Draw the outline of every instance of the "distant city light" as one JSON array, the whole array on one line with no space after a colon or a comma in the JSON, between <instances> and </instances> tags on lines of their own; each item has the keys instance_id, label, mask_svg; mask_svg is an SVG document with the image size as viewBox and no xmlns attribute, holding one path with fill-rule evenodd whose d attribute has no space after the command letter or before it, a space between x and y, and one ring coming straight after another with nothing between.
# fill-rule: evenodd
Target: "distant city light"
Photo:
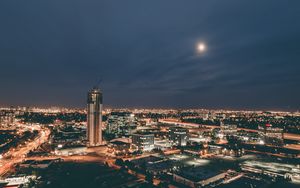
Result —
<instances>
[{"instance_id":1,"label":"distant city light","mask_svg":"<svg viewBox=\"0 0 300 188\"><path fill-rule=\"evenodd\" d=\"M260 140L259 143L260 145L264 145L266 143L262 140Z\"/></svg>"}]
</instances>

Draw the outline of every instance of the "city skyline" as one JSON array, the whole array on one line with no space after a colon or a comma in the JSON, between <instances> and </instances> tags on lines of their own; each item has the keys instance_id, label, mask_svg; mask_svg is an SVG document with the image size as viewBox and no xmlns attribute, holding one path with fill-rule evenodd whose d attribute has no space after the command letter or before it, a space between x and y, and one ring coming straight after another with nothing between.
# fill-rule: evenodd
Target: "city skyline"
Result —
<instances>
[{"instance_id":1,"label":"city skyline","mask_svg":"<svg viewBox=\"0 0 300 188\"><path fill-rule=\"evenodd\" d=\"M112 107L165 108L189 108L269 110L277 110L296 111L300 109L300 89L299 40L300 25L295 18L299 17L299 2L278 1L271 4L259 1L243 2L231 0L227 2L201 1L182 2L178 1L154 2L113 2L109 1L87 2L62 0L58 2L37 2L29 1L16 3L4 0L0 4L0 20L2 24L0 32L0 84L2 88L0 94L0 106L60 106L84 108L86 91L102 77L101 87L106 94L106 105ZM202 49L203 53L198 52Z\"/></svg>"},{"instance_id":2,"label":"city skyline","mask_svg":"<svg viewBox=\"0 0 300 188\"><path fill-rule=\"evenodd\" d=\"M187 1L177 0L151 1L136 0L124 1L102 0L86 0L17 1L1 0L0 8L0 188L163 188L300 188L300 86L300 0L288 1L192 0Z\"/></svg>"}]
</instances>

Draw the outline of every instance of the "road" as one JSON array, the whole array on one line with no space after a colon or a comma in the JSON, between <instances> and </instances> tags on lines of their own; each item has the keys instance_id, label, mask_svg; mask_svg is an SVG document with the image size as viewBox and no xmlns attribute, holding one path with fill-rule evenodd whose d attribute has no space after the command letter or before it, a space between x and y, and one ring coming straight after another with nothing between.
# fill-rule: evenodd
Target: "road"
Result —
<instances>
[{"instance_id":1,"label":"road","mask_svg":"<svg viewBox=\"0 0 300 188\"><path fill-rule=\"evenodd\" d=\"M281 158L285 158L286 156L282 154L271 153L269 152L264 152L253 150L249 150L245 149L245 151L249 153L253 153L263 155L267 155Z\"/></svg>"},{"instance_id":2,"label":"road","mask_svg":"<svg viewBox=\"0 0 300 188\"><path fill-rule=\"evenodd\" d=\"M1 159L0 160L0 175L1 177L8 173L9 171L13 170L14 165L23 161L25 157L28 152L35 149L41 145L43 143L47 141L50 133L50 130L40 127L42 126L36 125L31 125L31 127L33 130L37 130L39 133L37 137L33 140L26 143L28 144L20 146L19 146L16 148L11 148L9 152L10 152L10 158L6 159L5 158ZM28 128L27 126L23 128Z\"/></svg>"},{"instance_id":3,"label":"road","mask_svg":"<svg viewBox=\"0 0 300 188\"><path fill-rule=\"evenodd\" d=\"M199 124L194 123L190 123L180 122L175 120L169 119L160 119L159 122L169 124L173 124L185 126L198 127L201 125ZM284 133L284 139L298 141L300 141L300 134ZM258 130L242 128L238 128L238 130L243 130L249 132L258 132ZM220 128L219 126L213 125L202 125L204 126L212 129L216 128Z\"/></svg>"}]
</instances>

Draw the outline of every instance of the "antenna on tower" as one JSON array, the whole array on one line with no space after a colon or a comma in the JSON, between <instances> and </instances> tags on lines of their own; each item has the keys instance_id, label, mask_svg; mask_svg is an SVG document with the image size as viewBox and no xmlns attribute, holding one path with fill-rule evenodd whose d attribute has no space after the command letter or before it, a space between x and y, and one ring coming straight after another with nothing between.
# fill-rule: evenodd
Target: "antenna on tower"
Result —
<instances>
[{"instance_id":1,"label":"antenna on tower","mask_svg":"<svg viewBox=\"0 0 300 188\"><path fill-rule=\"evenodd\" d=\"M102 75L101 75L98 80L95 86L95 87L100 88L100 84L102 83L103 79Z\"/></svg>"}]
</instances>

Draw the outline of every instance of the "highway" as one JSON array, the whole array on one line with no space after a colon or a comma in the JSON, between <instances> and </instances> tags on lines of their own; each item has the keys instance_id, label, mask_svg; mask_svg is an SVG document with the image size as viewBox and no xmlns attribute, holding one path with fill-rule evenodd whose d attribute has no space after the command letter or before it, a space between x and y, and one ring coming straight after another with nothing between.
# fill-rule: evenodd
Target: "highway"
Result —
<instances>
[{"instance_id":1,"label":"highway","mask_svg":"<svg viewBox=\"0 0 300 188\"><path fill-rule=\"evenodd\" d=\"M23 161L25 157L28 152L35 149L41 145L43 143L47 141L50 134L50 130L43 128L39 125L31 125L31 127L33 130L37 130L39 133L37 137L33 140L26 143L28 144L24 145L21 145L16 148L12 148L9 150L9 154L6 158L6 154L3 159L0 159L0 175L1 177L8 173L9 171L13 170L14 165ZM24 129L29 127L25 126Z\"/></svg>"},{"instance_id":2,"label":"highway","mask_svg":"<svg viewBox=\"0 0 300 188\"><path fill-rule=\"evenodd\" d=\"M219 126L213 125L204 125L193 123L189 123L181 122L171 119L160 119L159 122L169 124L174 124L178 125L187 126L195 127L204 126L212 129L216 128L220 128ZM300 141L300 134L284 133L284 139L298 141ZM258 130L242 128L238 128L238 130L243 130L249 132L258 132Z\"/></svg>"}]
</instances>

